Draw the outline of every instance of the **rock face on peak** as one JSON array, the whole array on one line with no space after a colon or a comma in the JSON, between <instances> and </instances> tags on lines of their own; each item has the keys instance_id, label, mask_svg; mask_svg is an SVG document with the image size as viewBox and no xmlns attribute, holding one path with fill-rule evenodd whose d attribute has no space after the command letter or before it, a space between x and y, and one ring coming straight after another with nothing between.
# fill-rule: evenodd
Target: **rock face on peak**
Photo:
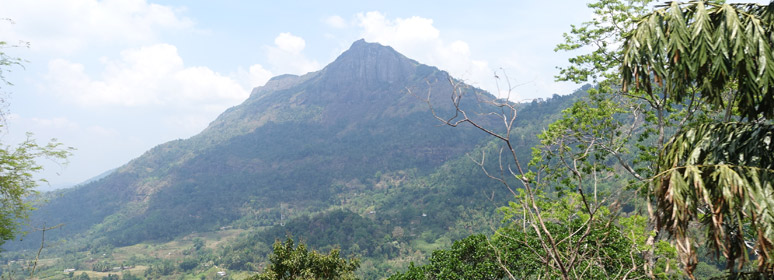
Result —
<instances>
[{"instance_id":1,"label":"rock face on peak","mask_svg":"<svg viewBox=\"0 0 774 280\"><path fill-rule=\"evenodd\" d=\"M409 170L421 175L441 166L445 161L462 156L486 138L484 134L470 129L456 129L438 126L426 104L407 94L407 88L424 94L431 87L439 98L436 111L448 110L448 74L434 67L423 65L402 55L390 47L359 40L322 70L301 75L281 75L256 88L244 103L226 110L203 131L190 139L173 141L157 146L103 179L66 191L33 214L33 219L51 224L64 223L69 225L57 233L67 237L89 233L114 246L133 244L148 240L165 240L195 231L206 231L234 223L262 226L275 224L280 203L301 212L321 211L339 203L343 183L369 181L377 172L385 173Z\"/></svg>"},{"instance_id":2,"label":"rock face on peak","mask_svg":"<svg viewBox=\"0 0 774 280\"><path fill-rule=\"evenodd\" d=\"M368 43L362 39L353 43L351 47L340 56L332 63L323 69L324 77L322 80L324 88L333 90L340 89L342 85L358 84L364 89L379 89L398 85L402 85L415 75L419 64L415 61L408 58L397 52L393 48L376 43Z\"/></svg>"}]
</instances>

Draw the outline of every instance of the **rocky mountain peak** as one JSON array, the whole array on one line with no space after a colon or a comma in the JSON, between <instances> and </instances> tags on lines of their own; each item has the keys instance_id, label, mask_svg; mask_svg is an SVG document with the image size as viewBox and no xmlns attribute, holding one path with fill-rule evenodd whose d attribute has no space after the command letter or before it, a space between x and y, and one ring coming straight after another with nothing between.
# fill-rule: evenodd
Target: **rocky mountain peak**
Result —
<instances>
[{"instance_id":1,"label":"rocky mountain peak","mask_svg":"<svg viewBox=\"0 0 774 280\"><path fill-rule=\"evenodd\" d=\"M352 44L350 48L339 56L335 61L322 70L325 74L325 86L336 88L338 84L347 84L356 83L367 88L374 88L378 87L383 88L390 85L402 83L408 78L414 75L416 71L417 62L406 57L388 46L384 46L378 43L370 43L360 39Z\"/></svg>"}]
</instances>

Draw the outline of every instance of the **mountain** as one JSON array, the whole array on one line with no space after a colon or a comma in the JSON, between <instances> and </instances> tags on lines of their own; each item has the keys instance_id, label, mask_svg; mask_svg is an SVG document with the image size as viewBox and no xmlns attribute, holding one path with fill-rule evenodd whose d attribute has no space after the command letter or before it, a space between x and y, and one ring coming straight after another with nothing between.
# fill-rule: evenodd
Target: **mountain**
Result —
<instances>
[{"instance_id":1,"label":"mountain","mask_svg":"<svg viewBox=\"0 0 774 280\"><path fill-rule=\"evenodd\" d=\"M487 135L468 128L456 129L437 125L424 102L407 93L407 89L424 94L429 88L438 93L432 99L439 113L451 110L447 95L451 90L448 74L434 67L423 65L400 54L390 47L359 40L333 62L321 70L300 76L286 75L274 77L263 86L255 88L244 103L226 110L203 131L190 139L173 141L159 145L101 179L76 188L59 192L49 202L33 213L33 223L67 224L58 234L65 236L93 235L114 246L127 245L149 240L166 240L195 231L213 230L241 219L251 219L254 226L277 224L276 210L283 204L293 213L306 213L322 210L338 203L336 186L368 181L374 174L410 170L427 175L448 160L460 157L483 141Z\"/></svg>"},{"instance_id":2,"label":"mountain","mask_svg":"<svg viewBox=\"0 0 774 280\"><path fill-rule=\"evenodd\" d=\"M489 231L499 219L496 209L506 203L513 195L485 175L469 155L496 159L501 146L486 134L470 126L451 127L440 125L429 109L446 118L455 115L450 97L453 82L468 95L460 104L477 122L496 129L501 122L487 114L498 109L478 102L473 94L494 98L486 92L462 84L440 69L415 62L387 46L359 40L323 69L303 75L281 75L256 88L243 103L225 111L197 136L161 144L121 167L77 187L48 193L31 217L30 224L37 227L62 223L64 227L46 233L46 243L56 244L45 252L65 262L51 272L57 276L65 268L94 265L94 254L110 257L114 248L139 244L160 244L172 240L190 240L199 234L233 228L245 234L226 243L214 238L216 251L196 251L197 260L234 271L260 271L273 241L289 234L305 240L310 247L320 249L341 248L343 254L365 258L359 274L366 279L382 278L411 261L424 259L433 250L472 233ZM519 115L512 135L519 159L529 159L538 133L586 90L587 86L572 94L518 105ZM22 242L8 242L3 249L19 251L40 246L40 236L31 234ZM160 265L159 259L137 255L130 265ZM3 256L8 260L26 258L22 252ZM488 161L486 167L492 170L498 168L496 161ZM118 264L130 261L125 254Z\"/></svg>"}]
</instances>

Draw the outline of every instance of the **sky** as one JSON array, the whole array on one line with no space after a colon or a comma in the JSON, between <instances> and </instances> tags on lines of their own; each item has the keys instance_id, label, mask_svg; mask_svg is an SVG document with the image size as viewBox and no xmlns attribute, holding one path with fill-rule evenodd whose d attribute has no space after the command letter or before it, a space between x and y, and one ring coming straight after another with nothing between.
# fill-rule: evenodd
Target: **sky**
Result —
<instances>
[{"instance_id":1,"label":"sky","mask_svg":"<svg viewBox=\"0 0 774 280\"><path fill-rule=\"evenodd\" d=\"M572 54L553 52L571 26L592 19L591 11L583 0L527 1L416 1L255 1L47 0L0 0L0 18L10 18L0 22L0 40L13 44L29 42L29 47L3 48L5 54L25 59L24 67L13 67L5 76L14 86L2 86L8 112L0 138L2 145L17 143L30 131L41 144L52 138L76 149L66 164L44 161L46 170L39 176L49 181L43 189L72 186L127 163L153 147L168 141L188 138L200 132L223 111L244 101L254 87L261 86L271 77L287 73L300 74L320 70L360 38L390 46L418 62L438 67L475 86L497 92L494 71L504 71L516 87L512 95L514 100L522 101L570 93L581 85L554 81L558 66L564 66Z\"/></svg>"}]
</instances>

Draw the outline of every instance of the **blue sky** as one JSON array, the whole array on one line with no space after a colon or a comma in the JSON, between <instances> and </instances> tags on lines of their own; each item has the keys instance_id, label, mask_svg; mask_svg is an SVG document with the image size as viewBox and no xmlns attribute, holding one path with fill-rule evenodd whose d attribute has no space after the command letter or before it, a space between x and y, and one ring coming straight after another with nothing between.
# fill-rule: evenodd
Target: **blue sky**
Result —
<instances>
[{"instance_id":1,"label":"blue sky","mask_svg":"<svg viewBox=\"0 0 774 280\"><path fill-rule=\"evenodd\" d=\"M484 89L495 90L493 72L502 68L519 87L515 89L515 99L522 100L569 93L580 85L554 82L555 66L565 65L569 54L552 52L570 26L591 19L591 12L581 0L533 1L244 1L51 0L0 0L0 18L11 18L15 23L0 22L0 40L10 42L27 41L31 47L4 49L7 54L28 60L24 68L13 68L6 78L16 85L2 88L8 95L10 113L0 141L8 143L18 142L29 131L39 140L53 138L78 149L65 166L48 163L44 176L55 187L72 185L124 164L158 144L195 135L226 108L240 104L254 87L263 85L270 77L287 73L300 74L321 69L360 38L389 45L412 59L449 71L452 75Z\"/></svg>"}]
</instances>

